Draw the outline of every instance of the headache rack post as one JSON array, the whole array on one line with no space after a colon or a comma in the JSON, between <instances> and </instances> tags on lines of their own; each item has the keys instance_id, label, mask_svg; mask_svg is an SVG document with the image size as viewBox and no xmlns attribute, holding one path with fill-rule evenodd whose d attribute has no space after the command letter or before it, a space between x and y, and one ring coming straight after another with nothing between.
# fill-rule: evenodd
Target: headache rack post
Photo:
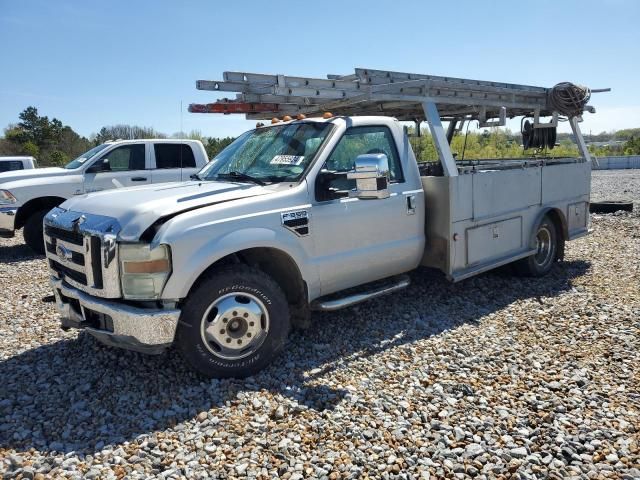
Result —
<instances>
[{"instance_id":1,"label":"headache rack post","mask_svg":"<svg viewBox=\"0 0 640 480\"><path fill-rule=\"evenodd\" d=\"M579 117L573 117L569 119L569 120L576 142L579 151L585 162L593 163L590 154L580 130L579 125Z\"/></svg>"},{"instance_id":2,"label":"headache rack post","mask_svg":"<svg viewBox=\"0 0 640 480\"><path fill-rule=\"evenodd\" d=\"M425 114L432 136L445 176L458 176L458 170L453 157L447 137L442 125L439 113L436 104L432 101L423 102L423 107Z\"/></svg>"}]
</instances>

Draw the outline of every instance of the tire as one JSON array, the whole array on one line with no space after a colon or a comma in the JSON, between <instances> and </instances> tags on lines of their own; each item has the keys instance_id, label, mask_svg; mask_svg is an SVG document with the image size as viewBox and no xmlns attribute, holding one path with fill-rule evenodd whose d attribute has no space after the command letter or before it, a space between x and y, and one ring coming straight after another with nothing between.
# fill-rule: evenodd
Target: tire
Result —
<instances>
[{"instance_id":1,"label":"tire","mask_svg":"<svg viewBox=\"0 0 640 480\"><path fill-rule=\"evenodd\" d=\"M558 233L553 222L548 216L544 216L535 229L532 240L532 244L536 247L537 253L517 261L514 265L516 271L520 276L537 277L545 275L550 271L558 257L558 249L559 245L558 238Z\"/></svg>"},{"instance_id":2,"label":"tire","mask_svg":"<svg viewBox=\"0 0 640 480\"><path fill-rule=\"evenodd\" d=\"M285 295L277 283L263 271L241 264L226 266L207 277L194 289L185 302L176 334L176 345L182 356L192 368L206 377L223 378L243 378L258 372L271 363L283 349L290 330L290 314Z\"/></svg>"},{"instance_id":3,"label":"tire","mask_svg":"<svg viewBox=\"0 0 640 480\"><path fill-rule=\"evenodd\" d=\"M591 202L588 210L592 213L613 213L617 211L622 211L633 212L633 202L624 200L607 200L605 201Z\"/></svg>"},{"instance_id":4,"label":"tire","mask_svg":"<svg viewBox=\"0 0 640 480\"><path fill-rule=\"evenodd\" d=\"M25 243L35 252L42 255L45 252L43 230L43 222L44 218L49 211L49 209L43 209L32 214L26 221L23 228L23 232Z\"/></svg>"}]
</instances>

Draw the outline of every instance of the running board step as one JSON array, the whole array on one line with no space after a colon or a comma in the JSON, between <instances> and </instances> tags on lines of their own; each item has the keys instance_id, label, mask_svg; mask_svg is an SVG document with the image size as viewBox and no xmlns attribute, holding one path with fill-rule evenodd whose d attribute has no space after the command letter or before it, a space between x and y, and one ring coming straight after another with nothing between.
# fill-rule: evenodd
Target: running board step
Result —
<instances>
[{"instance_id":1,"label":"running board step","mask_svg":"<svg viewBox=\"0 0 640 480\"><path fill-rule=\"evenodd\" d=\"M400 275L391 279L387 282L377 287L367 291L352 294L342 298L332 299L318 299L312 302L310 309L320 311L333 311L349 307L374 298L392 293L405 288L410 285L410 279L408 275Z\"/></svg>"}]
</instances>

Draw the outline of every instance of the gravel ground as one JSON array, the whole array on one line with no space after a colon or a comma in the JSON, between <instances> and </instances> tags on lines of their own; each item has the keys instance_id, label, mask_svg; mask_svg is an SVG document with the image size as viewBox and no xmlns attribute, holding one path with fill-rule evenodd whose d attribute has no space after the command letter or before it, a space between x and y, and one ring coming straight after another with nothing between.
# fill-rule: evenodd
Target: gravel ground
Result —
<instances>
[{"instance_id":1,"label":"gravel ground","mask_svg":"<svg viewBox=\"0 0 640 480\"><path fill-rule=\"evenodd\" d=\"M103 347L86 334L60 331L51 299L44 259L31 257L19 238L0 241L0 383L0 470L6 478L347 478L640 478L640 215L634 214L592 215L593 235L567 244L566 259L545 279L520 279L500 270L452 286L435 273L421 270L412 274L413 285L404 292L337 313L316 315L310 331L293 334L287 351L272 368L248 380L202 380L189 372L175 353L154 357ZM595 172L593 184L594 198L626 195L640 202L640 173Z\"/></svg>"}]
</instances>

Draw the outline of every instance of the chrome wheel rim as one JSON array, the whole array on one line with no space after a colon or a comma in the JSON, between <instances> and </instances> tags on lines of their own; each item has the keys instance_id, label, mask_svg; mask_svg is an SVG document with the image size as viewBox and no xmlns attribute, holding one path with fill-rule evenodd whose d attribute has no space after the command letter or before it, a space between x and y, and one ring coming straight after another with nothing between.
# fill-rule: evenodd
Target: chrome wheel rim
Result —
<instances>
[{"instance_id":1,"label":"chrome wheel rim","mask_svg":"<svg viewBox=\"0 0 640 480\"><path fill-rule=\"evenodd\" d=\"M552 259L554 246L553 247L551 232L546 226L542 226L538 231L536 237L536 253L534 257L537 264L541 267L547 266Z\"/></svg>"},{"instance_id":2,"label":"chrome wheel rim","mask_svg":"<svg viewBox=\"0 0 640 480\"><path fill-rule=\"evenodd\" d=\"M203 342L211 353L217 357L229 360L236 360L249 356L261 346L268 335L269 327L269 316L266 307L258 298L251 294L236 292L219 297L206 309L201 322L201 334Z\"/></svg>"}]
</instances>

